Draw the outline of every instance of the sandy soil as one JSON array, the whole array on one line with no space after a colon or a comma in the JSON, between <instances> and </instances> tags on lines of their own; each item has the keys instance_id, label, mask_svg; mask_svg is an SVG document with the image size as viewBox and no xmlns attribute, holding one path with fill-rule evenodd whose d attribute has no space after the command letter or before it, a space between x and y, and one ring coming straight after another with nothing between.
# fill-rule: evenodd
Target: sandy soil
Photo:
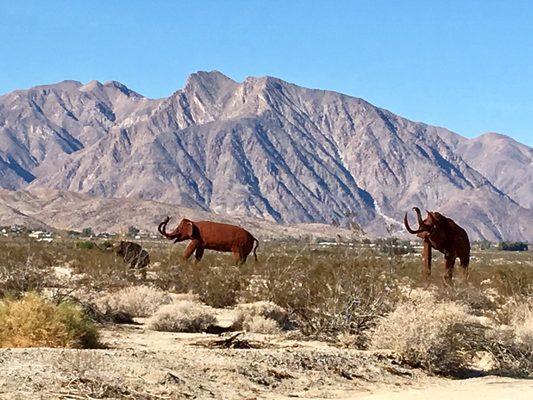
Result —
<instances>
[{"instance_id":1,"label":"sandy soil","mask_svg":"<svg viewBox=\"0 0 533 400\"><path fill-rule=\"evenodd\" d=\"M392 354L336 348L320 342L292 340L286 336L247 335L243 338L258 348L248 349L209 348L205 346L222 337L205 334L180 334L145 330L142 325L112 326L103 330L103 340L109 348L99 350L32 349L5 349L0 351L0 399L71 399L104 398L157 399L293 399L428 399L437 400L446 398L523 399L533 399L533 381L490 377L458 381L428 376L422 371L401 366Z\"/></svg>"},{"instance_id":2,"label":"sandy soil","mask_svg":"<svg viewBox=\"0 0 533 400\"><path fill-rule=\"evenodd\" d=\"M533 380L523 379L516 379L496 377L485 377L481 378L476 378L451 381L441 380L437 383L432 383L425 387L417 389L411 389L376 391L370 394L349 396L342 399L375 400L425 400L429 399L434 400L450 400L448 399L461 400L479 399L488 400L529 400L533 399Z\"/></svg>"}]
</instances>

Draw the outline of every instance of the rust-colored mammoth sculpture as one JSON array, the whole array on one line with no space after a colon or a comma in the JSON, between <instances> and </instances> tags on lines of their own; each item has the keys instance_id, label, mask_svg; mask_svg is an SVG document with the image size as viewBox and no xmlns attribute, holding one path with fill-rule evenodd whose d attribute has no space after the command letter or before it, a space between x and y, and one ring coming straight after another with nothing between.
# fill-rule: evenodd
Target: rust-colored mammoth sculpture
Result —
<instances>
[{"instance_id":1,"label":"rust-colored mammoth sculpture","mask_svg":"<svg viewBox=\"0 0 533 400\"><path fill-rule=\"evenodd\" d=\"M419 209L415 207L412 209L416 212L419 225L418 229L414 230L409 227L406 213L404 219L405 226L409 233L414 234L423 239L423 247L424 271L427 280L431 272L431 253L433 248L443 253L445 257L445 270L444 279L445 283L450 284L453 277L453 270L456 258L459 258L460 264L464 271L466 278L468 275L468 269L470 253L470 244L468 236L465 230L458 225L451 219L437 212L433 212L427 211L427 217L423 220Z\"/></svg>"},{"instance_id":2,"label":"rust-colored mammoth sculpture","mask_svg":"<svg viewBox=\"0 0 533 400\"><path fill-rule=\"evenodd\" d=\"M249 232L242 228L237 226L209 221L201 221L195 222L188 219L182 219L177 228L170 232L166 232L166 227L171 217L167 217L164 221L159 224L158 230L161 234L169 239L179 242L187 240L191 240L182 257L187 260L194 253L197 261L201 260L205 249L226 252L232 252L235 260L239 264L243 264L253 249L255 261L257 261L256 249L259 243ZM254 249L254 241L256 244Z\"/></svg>"}]
</instances>

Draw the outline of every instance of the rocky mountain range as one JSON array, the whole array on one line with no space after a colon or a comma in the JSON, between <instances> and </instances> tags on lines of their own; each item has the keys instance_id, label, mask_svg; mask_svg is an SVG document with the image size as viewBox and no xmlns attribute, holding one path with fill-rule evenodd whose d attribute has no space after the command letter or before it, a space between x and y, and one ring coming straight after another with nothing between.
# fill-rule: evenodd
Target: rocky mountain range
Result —
<instances>
[{"instance_id":1,"label":"rocky mountain range","mask_svg":"<svg viewBox=\"0 0 533 400\"><path fill-rule=\"evenodd\" d=\"M218 72L197 72L189 77L184 88L163 99L148 99L117 82L91 82L87 84L71 81L16 91L0 97L0 186L9 190L26 189L36 193L43 188L88 194L94 197L138 199L161 202L219 215L254 217L274 223L320 223L344 227L359 226L372 235L397 234L403 231L401 221L404 212L414 206L441 211L465 227L473 239L506 240L533 240L533 150L505 136L488 134L475 139L468 139L442 128L408 120L360 99L329 91L307 89L270 77L248 78L243 82L236 82Z\"/></svg>"}]
</instances>

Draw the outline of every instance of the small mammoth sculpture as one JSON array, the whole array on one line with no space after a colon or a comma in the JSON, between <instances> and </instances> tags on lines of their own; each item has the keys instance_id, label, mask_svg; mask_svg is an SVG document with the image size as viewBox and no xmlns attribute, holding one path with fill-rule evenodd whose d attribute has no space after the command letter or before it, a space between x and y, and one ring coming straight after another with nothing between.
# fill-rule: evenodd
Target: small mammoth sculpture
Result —
<instances>
[{"instance_id":1,"label":"small mammoth sculpture","mask_svg":"<svg viewBox=\"0 0 533 400\"><path fill-rule=\"evenodd\" d=\"M148 252L142 248L139 244L127 241L122 241L113 247L116 253L116 254L122 257L125 263L129 265L131 269L141 270L144 276L146 272L146 268L149 264L150 260Z\"/></svg>"},{"instance_id":2,"label":"small mammoth sculpture","mask_svg":"<svg viewBox=\"0 0 533 400\"><path fill-rule=\"evenodd\" d=\"M415 234L423 240L423 246L424 272L427 280L431 272L431 253L433 248L443 253L445 258L445 269L444 280L446 284L450 285L453 277L453 271L456 258L459 258L461 266L467 278L470 254L470 243L466 231L451 219L437 212L433 212L427 211L426 219L422 220L420 209L416 207L412 209L416 212L419 225L418 229L414 230L410 228L407 218L407 212L404 217L404 223L407 230L410 234Z\"/></svg>"}]
</instances>

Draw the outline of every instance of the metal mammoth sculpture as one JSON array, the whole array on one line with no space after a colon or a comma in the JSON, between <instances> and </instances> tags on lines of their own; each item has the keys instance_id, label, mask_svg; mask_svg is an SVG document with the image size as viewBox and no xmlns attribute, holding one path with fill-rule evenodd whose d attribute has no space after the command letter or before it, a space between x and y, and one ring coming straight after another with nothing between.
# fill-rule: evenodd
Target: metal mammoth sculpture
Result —
<instances>
[{"instance_id":1,"label":"metal mammoth sculpture","mask_svg":"<svg viewBox=\"0 0 533 400\"><path fill-rule=\"evenodd\" d=\"M437 250L443 253L445 258L445 267L444 280L446 284L450 285L453 277L453 271L456 258L459 258L461 266L467 278L470 254L470 243L466 231L451 219L437 212L433 212L427 211L427 216L423 221L419 207L412 208L416 213L419 226L416 230L412 229L409 225L406 212L404 219L405 226L409 233L415 234L423 240L423 246L424 272L427 280L431 272L431 262L432 248Z\"/></svg>"},{"instance_id":2,"label":"metal mammoth sculpture","mask_svg":"<svg viewBox=\"0 0 533 400\"><path fill-rule=\"evenodd\" d=\"M196 222L188 219L183 219L177 227L171 232L166 232L166 227L171 217L167 217L158 227L160 234L171 240L178 242L189 240L190 241L183 255L183 259L187 259L194 253L197 262L201 260L205 250L214 250L224 252L232 252L237 265L245 262L249 254L253 251L256 262L257 260L256 250L259 243L249 232L242 228L237 226L209 221L200 221Z\"/></svg>"}]
</instances>

